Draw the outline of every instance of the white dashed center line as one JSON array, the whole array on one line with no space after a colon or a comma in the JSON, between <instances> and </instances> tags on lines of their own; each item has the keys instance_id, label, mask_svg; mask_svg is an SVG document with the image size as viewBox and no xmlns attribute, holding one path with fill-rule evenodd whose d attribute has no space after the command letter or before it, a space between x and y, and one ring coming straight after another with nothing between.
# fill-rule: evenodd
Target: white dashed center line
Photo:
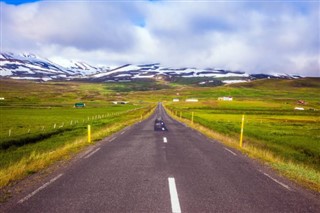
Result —
<instances>
[{"instance_id":1,"label":"white dashed center line","mask_svg":"<svg viewBox=\"0 0 320 213\"><path fill-rule=\"evenodd\" d=\"M28 195L19 201L18 203L22 203L24 202L33 196L37 193L42 190L55 181L63 175L64 174L59 174L59 175L52 179L48 182L43 185Z\"/></svg>"},{"instance_id":2,"label":"white dashed center line","mask_svg":"<svg viewBox=\"0 0 320 213\"><path fill-rule=\"evenodd\" d=\"M169 185L170 197L171 201L172 213L181 213L181 211L178 195L176 187L175 180L173 177L169 177L168 179Z\"/></svg>"},{"instance_id":3,"label":"white dashed center line","mask_svg":"<svg viewBox=\"0 0 320 213\"><path fill-rule=\"evenodd\" d=\"M168 142L166 137L163 137L163 142L166 143Z\"/></svg>"}]
</instances>

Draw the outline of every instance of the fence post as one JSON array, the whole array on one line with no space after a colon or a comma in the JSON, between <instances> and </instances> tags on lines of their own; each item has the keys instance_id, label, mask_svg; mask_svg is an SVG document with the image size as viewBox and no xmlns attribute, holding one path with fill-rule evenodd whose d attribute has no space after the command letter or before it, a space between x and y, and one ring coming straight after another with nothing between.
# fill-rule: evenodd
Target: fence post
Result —
<instances>
[{"instance_id":1,"label":"fence post","mask_svg":"<svg viewBox=\"0 0 320 213\"><path fill-rule=\"evenodd\" d=\"M194 123L194 112L192 112L192 119L191 120L193 125Z\"/></svg>"},{"instance_id":2,"label":"fence post","mask_svg":"<svg viewBox=\"0 0 320 213\"><path fill-rule=\"evenodd\" d=\"M91 143L91 125L88 125L88 142Z\"/></svg>"},{"instance_id":3,"label":"fence post","mask_svg":"<svg viewBox=\"0 0 320 213\"><path fill-rule=\"evenodd\" d=\"M241 127L240 142L240 146L242 149L243 143L243 137L244 123L244 115L242 115L242 122Z\"/></svg>"}]
</instances>

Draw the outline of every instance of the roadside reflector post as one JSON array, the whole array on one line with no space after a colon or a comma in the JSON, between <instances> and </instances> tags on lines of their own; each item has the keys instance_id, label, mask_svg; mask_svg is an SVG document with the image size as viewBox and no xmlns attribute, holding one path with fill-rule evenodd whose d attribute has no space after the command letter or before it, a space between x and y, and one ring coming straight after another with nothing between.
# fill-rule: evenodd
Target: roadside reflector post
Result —
<instances>
[{"instance_id":1,"label":"roadside reflector post","mask_svg":"<svg viewBox=\"0 0 320 213\"><path fill-rule=\"evenodd\" d=\"M191 120L193 125L194 121L194 112L192 112L192 119Z\"/></svg>"},{"instance_id":2,"label":"roadside reflector post","mask_svg":"<svg viewBox=\"0 0 320 213\"><path fill-rule=\"evenodd\" d=\"M91 125L88 125L88 142L91 143Z\"/></svg>"},{"instance_id":3,"label":"roadside reflector post","mask_svg":"<svg viewBox=\"0 0 320 213\"><path fill-rule=\"evenodd\" d=\"M242 149L243 143L243 137L244 123L244 115L242 115L242 122L241 127L240 142L240 146Z\"/></svg>"}]
</instances>

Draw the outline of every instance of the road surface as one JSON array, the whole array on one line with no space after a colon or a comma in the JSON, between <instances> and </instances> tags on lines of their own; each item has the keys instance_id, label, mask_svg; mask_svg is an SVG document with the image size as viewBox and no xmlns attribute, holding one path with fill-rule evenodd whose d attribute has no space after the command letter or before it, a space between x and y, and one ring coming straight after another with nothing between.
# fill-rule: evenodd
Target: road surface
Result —
<instances>
[{"instance_id":1,"label":"road surface","mask_svg":"<svg viewBox=\"0 0 320 213\"><path fill-rule=\"evenodd\" d=\"M161 213L180 212L189 212L193 213L204 212L252 212L256 213L269 212L320 212L319 197L298 187L238 152L226 147L220 143L210 139L174 120L167 115L160 104L154 115L148 119L101 141L86 151L80 154L79 159L66 168L59 170L28 191L22 193L15 203L6 208L4 212L60 212L140 212L157 212ZM157 117L162 117L168 131L154 131L154 122Z\"/></svg>"}]
</instances>

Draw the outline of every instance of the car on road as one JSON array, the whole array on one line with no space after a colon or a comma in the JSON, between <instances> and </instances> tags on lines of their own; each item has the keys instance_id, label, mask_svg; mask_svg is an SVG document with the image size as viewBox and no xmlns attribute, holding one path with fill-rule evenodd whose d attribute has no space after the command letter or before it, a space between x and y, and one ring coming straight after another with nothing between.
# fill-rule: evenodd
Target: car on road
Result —
<instances>
[{"instance_id":1,"label":"car on road","mask_svg":"<svg viewBox=\"0 0 320 213\"><path fill-rule=\"evenodd\" d=\"M155 120L154 127L154 131L166 131L167 129L163 120L161 119L163 118L158 118Z\"/></svg>"}]
</instances>

